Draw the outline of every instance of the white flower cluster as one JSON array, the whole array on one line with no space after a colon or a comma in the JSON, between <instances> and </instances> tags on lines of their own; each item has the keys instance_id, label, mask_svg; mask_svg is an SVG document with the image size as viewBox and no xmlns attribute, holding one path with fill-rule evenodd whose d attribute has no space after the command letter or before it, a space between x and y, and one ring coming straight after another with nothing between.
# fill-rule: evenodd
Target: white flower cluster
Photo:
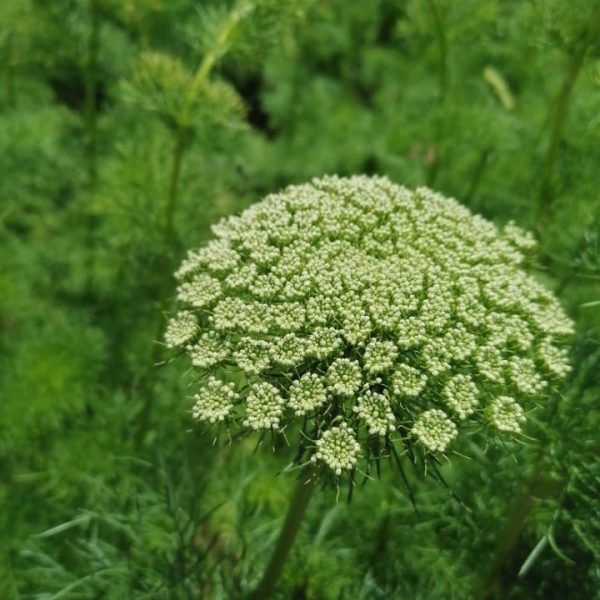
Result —
<instances>
[{"instance_id":1,"label":"white flower cluster","mask_svg":"<svg viewBox=\"0 0 600 600\"><path fill-rule=\"evenodd\" d=\"M252 429L278 429L285 404L284 400L275 386L266 382L262 382L253 384L246 398L247 412L244 424Z\"/></svg>"},{"instance_id":2,"label":"white flower cluster","mask_svg":"<svg viewBox=\"0 0 600 600\"><path fill-rule=\"evenodd\" d=\"M490 423L499 430L505 432L519 433L521 430L521 425L525 422L525 417L523 409L512 397L506 396L500 396L493 399L488 408Z\"/></svg>"},{"instance_id":3,"label":"white flower cluster","mask_svg":"<svg viewBox=\"0 0 600 600\"><path fill-rule=\"evenodd\" d=\"M380 373L390 369L393 365L398 354L398 349L394 343L390 341L381 341L376 339L372 339L365 348L364 357L365 368L370 373Z\"/></svg>"},{"instance_id":4,"label":"white flower cluster","mask_svg":"<svg viewBox=\"0 0 600 600\"><path fill-rule=\"evenodd\" d=\"M536 364L531 358L525 357L513 356L509 361L509 367L510 377L516 389L524 395L535 395L540 393L547 384L538 371Z\"/></svg>"},{"instance_id":5,"label":"white flower cluster","mask_svg":"<svg viewBox=\"0 0 600 600\"><path fill-rule=\"evenodd\" d=\"M188 345L187 350L191 357L193 366L206 369L227 360L230 352L230 343L216 332L209 331L202 334L197 342L192 345Z\"/></svg>"},{"instance_id":6,"label":"white flower cluster","mask_svg":"<svg viewBox=\"0 0 600 600\"><path fill-rule=\"evenodd\" d=\"M169 321L165 334L165 340L168 347L171 348L184 345L195 337L199 329L197 318L193 313L187 310L178 312L177 316Z\"/></svg>"},{"instance_id":7,"label":"white flower cluster","mask_svg":"<svg viewBox=\"0 0 600 600\"><path fill-rule=\"evenodd\" d=\"M211 375L235 373L237 400L228 394L220 412L208 392L199 392L204 404L193 415L202 420L221 420L219 415L234 403L240 408L226 414L228 423L255 429L281 429L294 418L316 442L318 458L337 472L352 468L361 444L371 436L388 436L407 444L417 443L430 452L444 451L457 434L457 422L485 420L500 431L519 431L524 417L520 404L531 403L568 373L569 366L564 344L573 327L554 296L524 270L525 257L534 247L534 238L511 222L501 230L454 201L423 187L412 191L380 177L330 177L295 186L265 198L239 215L225 218L212 228L216 237L202 248L190 251L176 274L181 311L169 322L165 336L167 346L186 348L194 368Z\"/></svg>"},{"instance_id":8,"label":"white flower cluster","mask_svg":"<svg viewBox=\"0 0 600 600\"><path fill-rule=\"evenodd\" d=\"M182 283L179 287L177 293L177 299L181 302L199 309L210 304L221 295L221 284L218 280L205 273L198 273L191 281Z\"/></svg>"},{"instance_id":9,"label":"white flower cluster","mask_svg":"<svg viewBox=\"0 0 600 600\"><path fill-rule=\"evenodd\" d=\"M398 364L391 378L391 384L393 393L400 397L414 398L418 397L425 388L427 384L427 375L423 372L406 364Z\"/></svg>"},{"instance_id":10,"label":"white flower cluster","mask_svg":"<svg viewBox=\"0 0 600 600\"><path fill-rule=\"evenodd\" d=\"M192 410L192 414L194 418L211 422L223 421L230 413L238 396L233 383L225 383L211 376L204 387L194 396L195 404Z\"/></svg>"},{"instance_id":11,"label":"white flower cluster","mask_svg":"<svg viewBox=\"0 0 600 600\"><path fill-rule=\"evenodd\" d=\"M359 389L362 379L360 364L356 361L345 358L337 358L330 366L326 375L326 382L328 390L339 396L351 396Z\"/></svg>"},{"instance_id":12,"label":"white flower cluster","mask_svg":"<svg viewBox=\"0 0 600 600\"><path fill-rule=\"evenodd\" d=\"M456 438L458 431L454 422L448 417L444 411L437 409L428 409L419 415L412 427L412 433L426 449L432 452L444 452L452 441Z\"/></svg>"},{"instance_id":13,"label":"white flower cluster","mask_svg":"<svg viewBox=\"0 0 600 600\"><path fill-rule=\"evenodd\" d=\"M352 470L356 464L361 448L352 429L345 422L339 426L335 426L324 432L320 439L316 443L317 449L311 458L312 462L319 460L323 461L334 471L336 475L340 475L343 470Z\"/></svg>"},{"instance_id":14,"label":"white flower cluster","mask_svg":"<svg viewBox=\"0 0 600 600\"><path fill-rule=\"evenodd\" d=\"M369 434L374 435L384 435L390 431L394 431L396 419L388 399L385 395L368 390L359 397L353 409L366 424Z\"/></svg>"},{"instance_id":15,"label":"white flower cluster","mask_svg":"<svg viewBox=\"0 0 600 600\"><path fill-rule=\"evenodd\" d=\"M473 413L478 403L479 390L469 375L459 374L450 378L446 384L443 391L444 400L448 406L452 409L459 419L463 420Z\"/></svg>"},{"instance_id":16,"label":"white flower cluster","mask_svg":"<svg viewBox=\"0 0 600 600\"><path fill-rule=\"evenodd\" d=\"M306 373L291 384L289 392L289 407L293 410L295 414L301 416L313 411L323 405L327 399L326 390L320 377L313 373Z\"/></svg>"},{"instance_id":17,"label":"white flower cluster","mask_svg":"<svg viewBox=\"0 0 600 600\"><path fill-rule=\"evenodd\" d=\"M568 361L567 353L565 348L559 348L552 344L551 340L547 338L541 342L539 349L539 355L540 359L548 370L556 377L560 379L564 378L571 370L571 366Z\"/></svg>"}]
</instances>

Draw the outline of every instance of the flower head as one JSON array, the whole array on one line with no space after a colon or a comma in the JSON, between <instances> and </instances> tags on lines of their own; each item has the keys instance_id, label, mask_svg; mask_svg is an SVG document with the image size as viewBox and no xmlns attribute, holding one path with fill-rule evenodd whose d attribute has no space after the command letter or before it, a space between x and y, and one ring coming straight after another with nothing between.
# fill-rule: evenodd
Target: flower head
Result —
<instances>
[{"instance_id":1,"label":"flower head","mask_svg":"<svg viewBox=\"0 0 600 600\"><path fill-rule=\"evenodd\" d=\"M458 431L454 422L448 417L444 411L437 409L429 409L419 415L411 429L412 433L425 448L432 452L444 452L457 435Z\"/></svg>"},{"instance_id":2,"label":"flower head","mask_svg":"<svg viewBox=\"0 0 600 600\"><path fill-rule=\"evenodd\" d=\"M213 377L209 377L207 384L194 396L195 404L192 410L193 417L199 420L206 421L213 423L224 420L230 413L238 396L233 383L225 383Z\"/></svg>"},{"instance_id":3,"label":"flower head","mask_svg":"<svg viewBox=\"0 0 600 600\"><path fill-rule=\"evenodd\" d=\"M360 364L356 360L352 360L345 358L337 358L330 366L326 375L327 388L333 393L339 396L351 396L359 389L362 379Z\"/></svg>"},{"instance_id":4,"label":"flower head","mask_svg":"<svg viewBox=\"0 0 600 600\"><path fill-rule=\"evenodd\" d=\"M450 378L446 384L443 391L444 400L459 419L463 420L473 413L478 403L479 390L471 377L463 374L459 374Z\"/></svg>"},{"instance_id":5,"label":"flower head","mask_svg":"<svg viewBox=\"0 0 600 600\"><path fill-rule=\"evenodd\" d=\"M269 196L237 216L226 217L212 228L216 238L200 249L190 251L176 273L180 311L170 322L164 337L168 346L186 348L194 368L210 378L197 395L193 414L202 420L226 421L228 427L256 430L280 430L295 422L302 429L314 462L328 466L337 475L354 468L361 456L373 456L373 448L394 443L416 446L426 453L445 452L459 435L459 426L473 421L490 423L498 435L519 432L525 420L523 407L547 393L569 370L564 344L573 327L554 296L526 272L525 259L535 246L532 236L511 223L501 230L454 201L423 187L412 191L379 177L319 178ZM372 439L385 436L384 445Z\"/></svg>"},{"instance_id":6,"label":"flower head","mask_svg":"<svg viewBox=\"0 0 600 600\"><path fill-rule=\"evenodd\" d=\"M388 399L385 395L368 390L359 397L353 409L366 424L370 434L375 435L384 435L389 431L394 431L396 420Z\"/></svg>"},{"instance_id":7,"label":"flower head","mask_svg":"<svg viewBox=\"0 0 600 600\"><path fill-rule=\"evenodd\" d=\"M172 348L184 345L195 337L198 331L198 321L195 315L190 310L183 310L169 321L165 334L165 340L168 347Z\"/></svg>"},{"instance_id":8,"label":"flower head","mask_svg":"<svg viewBox=\"0 0 600 600\"><path fill-rule=\"evenodd\" d=\"M283 411L284 407L284 400L276 387L266 382L261 382L253 384L246 398L247 413L244 425L252 429L267 429L271 428L278 429Z\"/></svg>"},{"instance_id":9,"label":"flower head","mask_svg":"<svg viewBox=\"0 0 600 600\"><path fill-rule=\"evenodd\" d=\"M289 407L293 410L295 414L301 416L322 406L327 400L326 390L321 378L316 373L306 373L298 379L294 380L289 389Z\"/></svg>"},{"instance_id":10,"label":"flower head","mask_svg":"<svg viewBox=\"0 0 600 600\"><path fill-rule=\"evenodd\" d=\"M488 410L490 423L500 431L506 432L519 433L521 430L521 426L525 419L524 411L514 398L507 396L500 396L493 399L489 406Z\"/></svg>"},{"instance_id":11,"label":"flower head","mask_svg":"<svg viewBox=\"0 0 600 600\"><path fill-rule=\"evenodd\" d=\"M335 426L324 432L316 444L317 449L311 459L314 462L320 460L324 462L334 471L336 475L340 475L343 470L351 470L355 465L362 446L357 442L354 432L345 422L339 426Z\"/></svg>"}]
</instances>

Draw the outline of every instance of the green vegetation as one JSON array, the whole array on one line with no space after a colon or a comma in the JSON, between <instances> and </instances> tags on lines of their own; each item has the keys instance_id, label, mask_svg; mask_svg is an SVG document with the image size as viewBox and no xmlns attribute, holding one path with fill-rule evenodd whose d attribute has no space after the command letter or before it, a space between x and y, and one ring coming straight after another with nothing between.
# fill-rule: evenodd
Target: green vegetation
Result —
<instances>
[{"instance_id":1,"label":"green vegetation","mask_svg":"<svg viewBox=\"0 0 600 600\"><path fill-rule=\"evenodd\" d=\"M421 600L600 598L600 259L600 3L596 0L380 0L365 2L331 0L0 0L0 598L215 599L244 598L256 587L267 564L297 480L287 469L296 449L251 436L234 442L191 420L194 390L185 359L175 360L162 339L175 299L174 272L188 250L211 238L210 225L290 183L328 174L379 174L411 187L428 184L502 227L510 221L535 232L539 246L533 272L557 296L576 325L570 357L573 368L564 385L527 419L522 440L468 448L468 456L415 467L407 458L384 462L351 490L317 484L274 597L320 600L406 598Z\"/></svg>"}]
</instances>

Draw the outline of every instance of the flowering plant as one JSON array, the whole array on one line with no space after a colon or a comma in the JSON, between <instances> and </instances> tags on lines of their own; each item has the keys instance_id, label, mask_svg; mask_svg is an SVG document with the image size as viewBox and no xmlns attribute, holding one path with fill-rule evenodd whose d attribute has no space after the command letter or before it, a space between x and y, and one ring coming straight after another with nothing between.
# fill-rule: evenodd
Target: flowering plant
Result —
<instances>
[{"instance_id":1,"label":"flowering plant","mask_svg":"<svg viewBox=\"0 0 600 600\"><path fill-rule=\"evenodd\" d=\"M295 423L303 433L300 454L312 462L316 471L340 476L399 445L412 452L419 448L426 454L448 452L455 438L474 424L498 435L519 434L529 412L543 397L547 387L570 371L563 342L573 328L554 296L522 268L535 243L533 237L510 222L501 230L454 201L423 187L412 191L381 177L355 176L347 179L332 175L270 195L238 216L227 217L213 227L216 238L203 247L189 252L176 274L181 311L170 321L166 334L167 346L186 349L200 382L192 412L194 418L236 430L286 432Z\"/></svg>"}]
</instances>

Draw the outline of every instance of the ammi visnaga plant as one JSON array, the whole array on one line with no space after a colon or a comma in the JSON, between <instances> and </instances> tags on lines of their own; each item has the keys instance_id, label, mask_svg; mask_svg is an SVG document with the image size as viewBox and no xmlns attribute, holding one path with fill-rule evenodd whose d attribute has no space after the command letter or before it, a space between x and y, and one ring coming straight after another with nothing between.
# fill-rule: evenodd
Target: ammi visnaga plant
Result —
<instances>
[{"instance_id":1,"label":"ammi visnaga plant","mask_svg":"<svg viewBox=\"0 0 600 600\"><path fill-rule=\"evenodd\" d=\"M177 272L177 298L182 308L167 326L166 341L169 346L184 348L198 377L192 417L237 433L256 430L294 436L299 445L298 462L313 462L313 474L350 475L391 450L403 452L448 453L459 435L476 431L491 435L519 435L529 413L570 370L564 345L573 328L555 297L525 270L524 264L536 245L532 236L510 222L502 230L454 201L426 188L410 190L381 177L345 177L329 176L270 195L238 216L227 217L213 227L216 238L201 248L190 251Z\"/></svg>"}]
</instances>

